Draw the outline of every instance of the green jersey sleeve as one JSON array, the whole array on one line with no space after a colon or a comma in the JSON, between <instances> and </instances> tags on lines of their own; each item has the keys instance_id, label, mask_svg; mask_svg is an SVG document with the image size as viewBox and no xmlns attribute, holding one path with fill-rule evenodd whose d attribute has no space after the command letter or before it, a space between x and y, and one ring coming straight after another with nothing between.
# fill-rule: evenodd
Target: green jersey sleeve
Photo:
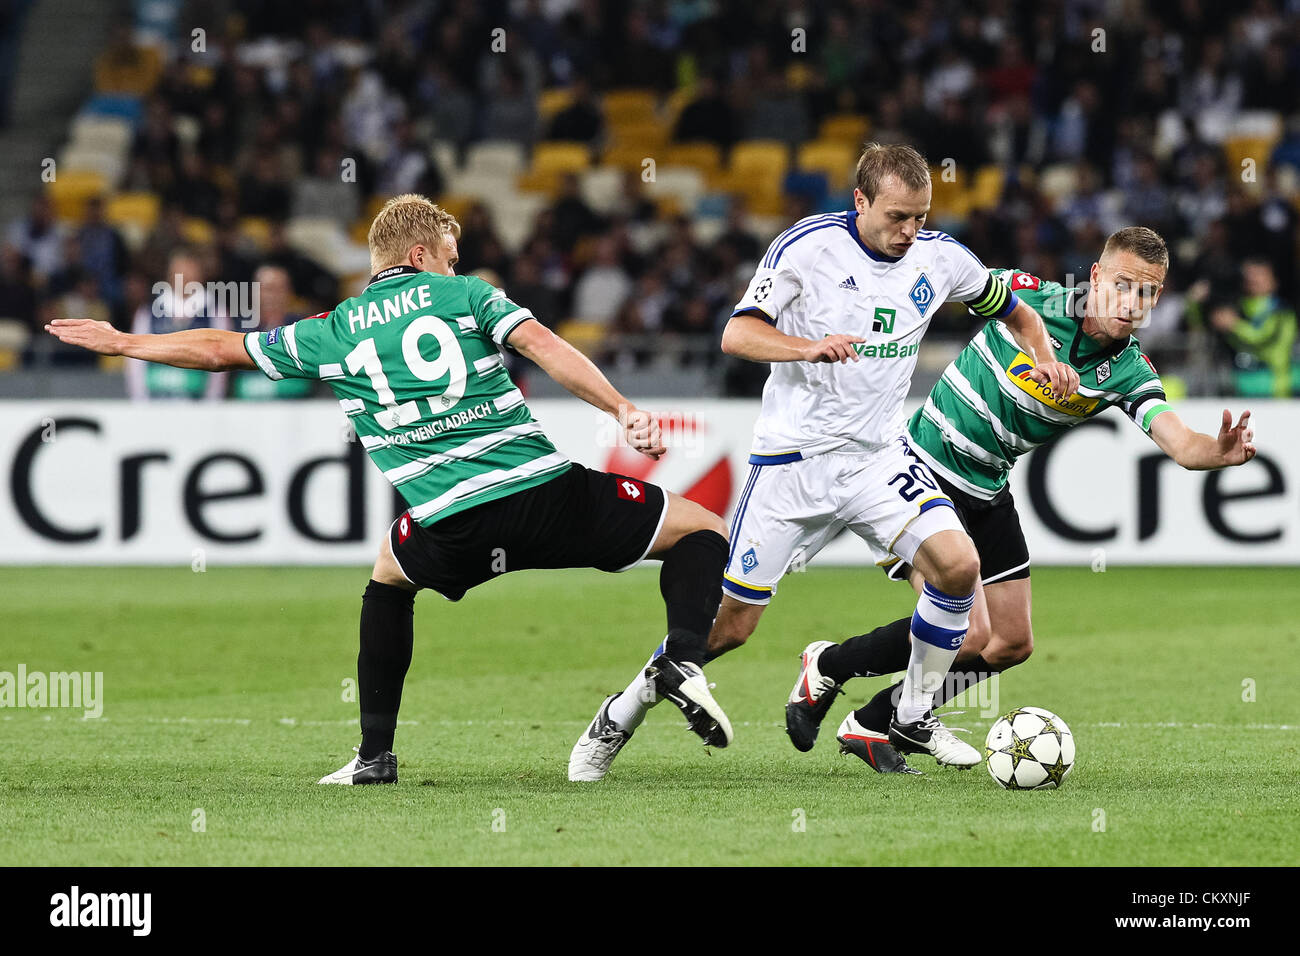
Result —
<instances>
[{"instance_id":1,"label":"green jersey sleeve","mask_svg":"<svg viewBox=\"0 0 1300 956\"><path fill-rule=\"evenodd\" d=\"M518 305L508 298L504 291L477 277L466 277L466 288L469 304L477 327L498 345L503 347L509 334L523 322L534 317L531 311Z\"/></svg>"},{"instance_id":2,"label":"green jersey sleeve","mask_svg":"<svg viewBox=\"0 0 1300 956\"><path fill-rule=\"evenodd\" d=\"M292 379L316 379L320 377L319 356L319 340L330 313L318 315L267 331L247 333L244 337L245 349L261 371L271 380Z\"/></svg>"}]
</instances>

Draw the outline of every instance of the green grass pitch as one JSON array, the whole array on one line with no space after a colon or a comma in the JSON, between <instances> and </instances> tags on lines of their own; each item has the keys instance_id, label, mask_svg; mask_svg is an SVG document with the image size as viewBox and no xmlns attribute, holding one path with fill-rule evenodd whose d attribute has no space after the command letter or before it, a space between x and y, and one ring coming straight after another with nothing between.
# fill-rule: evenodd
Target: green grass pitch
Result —
<instances>
[{"instance_id":1,"label":"green grass pitch","mask_svg":"<svg viewBox=\"0 0 1300 956\"><path fill-rule=\"evenodd\" d=\"M569 784L564 776L570 747L604 695L622 686L663 634L663 612L652 567L614 576L585 571L528 572L491 582L455 606L428 592L416 600L416 646L397 739L401 781L397 787L317 787L314 780L343 764L360 738L344 681L355 676L357 614L366 570L290 568L133 569L1 568L0 672L103 671L104 717L83 720L80 711L0 708L0 865L247 864L784 864L1281 865L1300 859L1298 636L1293 569L1042 569L1034 572L1036 653L1000 681L1000 710L1030 703L1053 710L1069 723L1078 741L1078 764L1060 791L1004 792L981 769L939 771L929 758L913 758L924 777L883 778L838 751L833 732L846 710L874 693L880 681L856 681L836 703L813 753L797 754L784 736L782 705L797 672L796 653L811 639L840 639L909 612L910 593L869 570L818 568L788 577L751 644L708 668L738 734L729 750L706 752L667 704L653 712L601 784ZM969 710L952 720L980 747L992 719Z\"/></svg>"}]
</instances>

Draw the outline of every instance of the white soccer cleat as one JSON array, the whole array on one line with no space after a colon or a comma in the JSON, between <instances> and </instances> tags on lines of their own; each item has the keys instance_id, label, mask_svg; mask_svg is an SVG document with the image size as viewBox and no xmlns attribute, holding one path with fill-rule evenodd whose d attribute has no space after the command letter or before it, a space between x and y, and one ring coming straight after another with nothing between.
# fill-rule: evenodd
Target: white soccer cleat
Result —
<instances>
[{"instance_id":1,"label":"white soccer cleat","mask_svg":"<svg viewBox=\"0 0 1300 956\"><path fill-rule=\"evenodd\" d=\"M352 785L397 783L397 761L395 755L391 752L382 753L372 760L365 760L360 757L358 748L353 748L358 754L353 760L338 770L321 778L317 784Z\"/></svg>"},{"instance_id":2,"label":"white soccer cleat","mask_svg":"<svg viewBox=\"0 0 1300 956\"><path fill-rule=\"evenodd\" d=\"M929 711L919 721L900 723L896 713L891 720L888 735L889 742L901 753L925 753L934 757L938 764L966 769L979 764L982 759L980 753L972 746L959 739Z\"/></svg>"},{"instance_id":3,"label":"white soccer cleat","mask_svg":"<svg viewBox=\"0 0 1300 956\"><path fill-rule=\"evenodd\" d=\"M621 694L613 694L604 701L591 724L584 731L571 751L568 770L568 780L575 782L589 782L601 780L607 773L615 757L632 736L632 732L622 730L608 715L609 706Z\"/></svg>"}]
</instances>

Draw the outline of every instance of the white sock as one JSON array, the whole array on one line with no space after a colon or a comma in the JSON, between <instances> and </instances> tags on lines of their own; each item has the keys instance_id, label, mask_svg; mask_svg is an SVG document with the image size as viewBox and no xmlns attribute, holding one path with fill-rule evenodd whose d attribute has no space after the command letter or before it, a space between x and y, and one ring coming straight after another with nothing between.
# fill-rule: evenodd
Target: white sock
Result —
<instances>
[{"instance_id":1,"label":"white sock","mask_svg":"<svg viewBox=\"0 0 1300 956\"><path fill-rule=\"evenodd\" d=\"M622 693L611 703L608 713L610 718L624 730L630 732L639 727L652 707L662 699L656 692L652 681L646 678L645 671L650 662L663 653L664 644L661 643Z\"/></svg>"},{"instance_id":2,"label":"white sock","mask_svg":"<svg viewBox=\"0 0 1300 956\"><path fill-rule=\"evenodd\" d=\"M968 628L970 611L973 604L973 594L959 597L945 594L926 582L911 622L911 653L897 708L897 719L901 724L919 720L932 708L934 694L941 686L961 646Z\"/></svg>"}]
</instances>

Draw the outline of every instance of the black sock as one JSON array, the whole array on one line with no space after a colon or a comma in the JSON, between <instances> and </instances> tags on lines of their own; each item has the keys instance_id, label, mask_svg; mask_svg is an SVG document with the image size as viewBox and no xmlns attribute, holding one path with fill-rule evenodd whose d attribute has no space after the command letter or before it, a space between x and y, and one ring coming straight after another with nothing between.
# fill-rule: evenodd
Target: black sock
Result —
<instances>
[{"instance_id":1,"label":"black sock","mask_svg":"<svg viewBox=\"0 0 1300 956\"><path fill-rule=\"evenodd\" d=\"M897 693L903 683L899 681L891 686L884 688L862 707L854 713L855 718L863 728L880 733L887 733L894 713Z\"/></svg>"},{"instance_id":2,"label":"black sock","mask_svg":"<svg viewBox=\"0 0 1300 956\"><path fill-rule=\"evenodd\" d=\"M404 679L412 658L414 592L371 580L364 593L360 621L360 647L357 664L362 740L359 753L364 760L392 750Z\"/></svg>"},{"instance_id":3,"label":"black sock","mask_svg":"<svg viewBox=\"0 0 1300 956\"><path fill-rule=\"evenodd\" d=\"M818 661L818 668L822 674L830 677L838 683L842 683L853 677L873 676L892 673L906 668L910 657L910 633L911 615L877 628L870 633L849 638L840 644L823 651Z\"/></svg>"},{"instance_id":4,"label":"black sock","mask_svg":"<svg viewBox=\"0 0 1300 956\"><path fill-rule=\"evenodd\" d=\"M973 659L963 663L960 670L950 670L943 684L935 694L934 707L938 707L999 671L983 659L980 654ZM881 691L866 704L855 712L855 718L865 728L881 732L886 732L898 699L897 695L902 685L901 680Z\"/></svg>"},{"instance_id":5,"label":"black sock","mask_svg":"<svg viewBox=\"0 0 1300 956\"><path fill-rule=\"evenodd\" d=\"M662 562L660 588L666 605L668 629L664 652L678 662L702 665L706 659L708 635L721 601L721 579L727 556L727 541L715 531L701 530L684 536L667 553Z\"/></svg>"},{"instance_id":6,"label":"black sock","mask_svg":"<svg viewBox=\"0 0 1300 956\"><path fill-rule=\"evenodd\" d=\"M990 665L980 654L961 665L959 669L950 670L943 684L935 695L934 706L938 707L1001 670Z\"/></svg>"}]
</instances>

